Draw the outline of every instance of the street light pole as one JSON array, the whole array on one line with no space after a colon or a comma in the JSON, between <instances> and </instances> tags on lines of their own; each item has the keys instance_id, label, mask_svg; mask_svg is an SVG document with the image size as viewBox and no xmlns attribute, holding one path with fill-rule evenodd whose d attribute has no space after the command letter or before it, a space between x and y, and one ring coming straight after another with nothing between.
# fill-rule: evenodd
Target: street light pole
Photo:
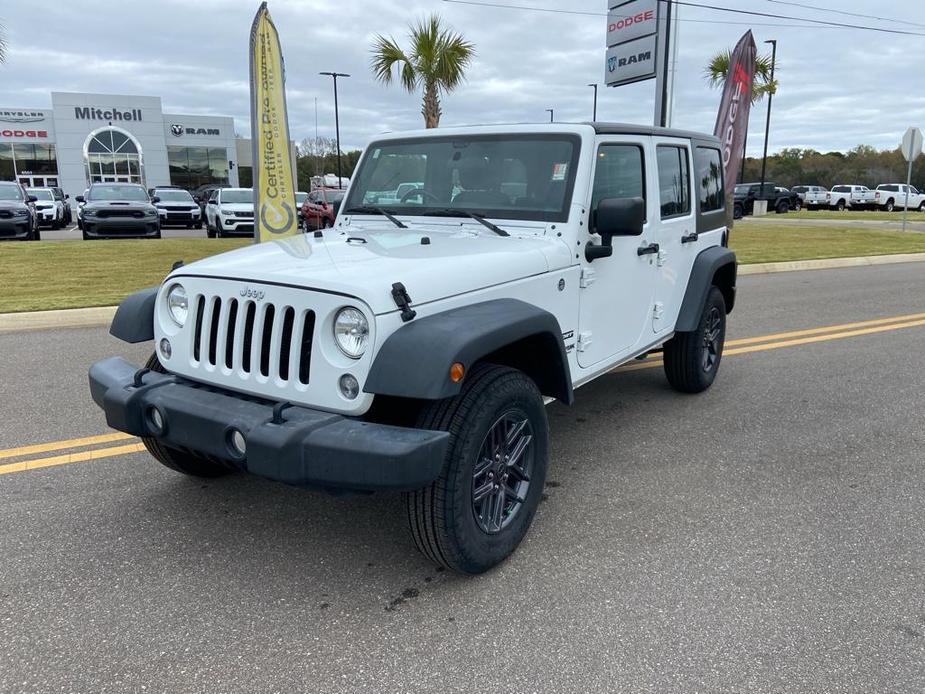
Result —
<instances>
[{"instance_id":1,"label":"street light pole","mask_svg":"<svg viewBox=\"0 0 925 694\"><path fill-rule=\"evenodd\" d=\"M338 188L342 189L342 178L341 151L339 131L339 111L338 102L337 79L339 77L349 78L350 74L333 72L320 72L319 74L325 76L331 76L333 79L334 92L335 114L336 137L337 159Z\"/></svg>"},{"instance_id":2,"label":"street light pole","mask_svg":"<svg viewBox=\"0 0 925 694\"><path fill-rule=\"evenodd\" d=\"M552 109L546 109L546 110L550 115L550 123L554 122L554 110Z\"/></svg>"},{"instance_id":3,"label":"street light pole","mask_svg":"<svg viewBox=\"0 0 925 694\"><path fill-rule=\"evenodd\" d=\"M771 112L773 93L774 77L776 62L776 52L777 40L768 40L764 42L772 44L772 59L770 80L772 88L768 95L768 105L765 132L764 146L761 175L761 186L759 195L764 195L764 187L766 175L767 152L768 148L769 131Z\"/></svg>"},{"instance_id":4,"label":"street light pole","mask_svg":"<svg viewBox=\"0 0 925 694\"><path fill-rule=\"evenodd\" d=\"M594 83L593 84L589 84L586 86L592 87L594 91L593 110L593 122L597 122L597 111L598 89L598 84Z\"/></svg>"}]
</instances>

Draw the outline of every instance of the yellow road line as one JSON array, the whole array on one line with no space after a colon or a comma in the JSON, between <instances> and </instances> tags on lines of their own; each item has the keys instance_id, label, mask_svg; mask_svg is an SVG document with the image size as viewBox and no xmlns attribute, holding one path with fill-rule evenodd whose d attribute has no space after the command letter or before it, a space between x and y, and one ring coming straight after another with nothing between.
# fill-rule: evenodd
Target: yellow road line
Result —
<instances>
[{"instance_id":1,"label":"yellow road line","mask_svg":"<svg viewBox=\"0 0 925 694\"><path fill-rule=\"evenodd\" d=\"M925 312L901 316L802 330L728 341L723 356L757 352L911 328L925 326ZM142 443L127 444L10 463L0 466L0 475L78 462L102 459L139 452L145 450ZM8 449L0 450L0 459L15 457L130 439L135 437L119 432ZM664 363L660 357L648 360L628 363L614 371L621 372L661 367Z\"/></svg>"},{"instance_id":2,"label":"yellow road line","mask_svg":"<svg viewBox=\"0 0 925 694\"><path fill-rule=\"evenodd\" d=\"M133 436L120 432L114 432L100 435L59 441L20 447L0 450L0 459L4 459L72 448L76 448L134 438Z\"/></svg>"},{"instance_id":3,"label":"yellow road line","mask_svg":"<svg viewBox=\"0 0 925 694\"><path fill-rule=\"evenodd\" d=\"M752 344L805 336L837 332L887 324L925 319L925 313L917 313L880 319L860 321L851 323L814 328L733 340L725 342L726 347Z\"/></svg>"},{"instance_id":4,"label":"yellow road line","mask_svg":"<svg viewBox=\"0 0 925 694\"><path fill-rule=\"evenodd\" d=\"M55 456L0 465L0 475L29 470L78 462L108 458L138 452L144 450L144 445L139 443L65 454Z\"/></svg>"}]
</instances>

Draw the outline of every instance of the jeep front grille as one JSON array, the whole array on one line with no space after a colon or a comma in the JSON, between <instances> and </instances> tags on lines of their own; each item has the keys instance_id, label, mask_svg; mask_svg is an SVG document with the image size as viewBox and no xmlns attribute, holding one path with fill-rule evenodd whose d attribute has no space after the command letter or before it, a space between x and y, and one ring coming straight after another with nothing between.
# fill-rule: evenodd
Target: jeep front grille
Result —
<instances>
[{"instance_id":1,"label":"jeep front grille","mask_svg":"<svg viewBox=\"0 0 925 694\"><path fill-rule=\"evenodd\" d=\"M309 384L312 346L315 322L315 311L264 301L244 300L213 295L197 294L194 299L194 332L192 344L192 359L198 365L207 365L249 377L261 377L284 384L296 380L303 385Z\"/></svg>"}]
</instances>

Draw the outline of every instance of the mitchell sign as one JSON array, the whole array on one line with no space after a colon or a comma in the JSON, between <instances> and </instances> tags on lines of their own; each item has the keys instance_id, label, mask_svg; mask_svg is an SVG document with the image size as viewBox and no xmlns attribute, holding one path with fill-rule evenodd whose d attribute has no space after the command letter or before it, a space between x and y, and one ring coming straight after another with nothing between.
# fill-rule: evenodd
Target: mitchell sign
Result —
<instances>
[{"instance_id":1,"label":"mitchell sign","mask_svg":"<svg viewBox=\"0 0 925 694\"><path fill-rule=\"evenodd\" d=\"M142 121L142 113L141 109L134 109L123 111L115 109L104 110L96 107L89 106L89 107L74 107L75 119L79 120L134 121Z\"/></svg>"}]
</instances>

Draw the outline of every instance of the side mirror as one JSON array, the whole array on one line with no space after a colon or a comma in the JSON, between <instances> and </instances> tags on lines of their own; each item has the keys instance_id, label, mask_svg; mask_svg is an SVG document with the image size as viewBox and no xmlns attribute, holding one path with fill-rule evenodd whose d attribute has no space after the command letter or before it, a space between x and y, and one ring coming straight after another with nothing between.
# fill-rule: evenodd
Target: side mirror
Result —
<instances>
[{"instance_id":1,"label":"side mirror","mask_svg":"<svg viewBox=\"0 0 925 694\"><path fill-rule=\"evenodd\" d=\"M159 196L152 196L151 199L151 203L154 204L159 203L161 199L160 198Z\"/></svg>"},{"instance_id":2,"label":"side mirror","mask_svg":"<svg viewBox=\"0 0 925 694\"><path fill-rule=\"evenodd\" d=\"M79 195L75 197L75 201L79 203L85 203L85 198L83 195Z\"/></svg>"},{"instance_id":3,"label":"side mirror","mask_svg":"<svg viewBox=\"0 0 925 694\"><path fill-rule=\"evenodd\" d=\"M31 195L27 195L26 199L27 203L33 203L37 202L38 198L35 196Z\"/></svg>"},{"instance_id":4,"label":"side mirror","mask_svg":"<svg viewBox=\"0 0 925 694\"><path fill-rule=\"evenodd\" d=\"M597 208L593 213L593 232L601 235L602 239L601 245L596 245L589 242L586 246L585 251L586 259L590 262L599 258L610 257L613 251L612 246L612 240L614 236L640 236L643 232L645 220L645 200L639 196L631 198L607 198L600 201Z\"/></svg>"}]
</instances>

